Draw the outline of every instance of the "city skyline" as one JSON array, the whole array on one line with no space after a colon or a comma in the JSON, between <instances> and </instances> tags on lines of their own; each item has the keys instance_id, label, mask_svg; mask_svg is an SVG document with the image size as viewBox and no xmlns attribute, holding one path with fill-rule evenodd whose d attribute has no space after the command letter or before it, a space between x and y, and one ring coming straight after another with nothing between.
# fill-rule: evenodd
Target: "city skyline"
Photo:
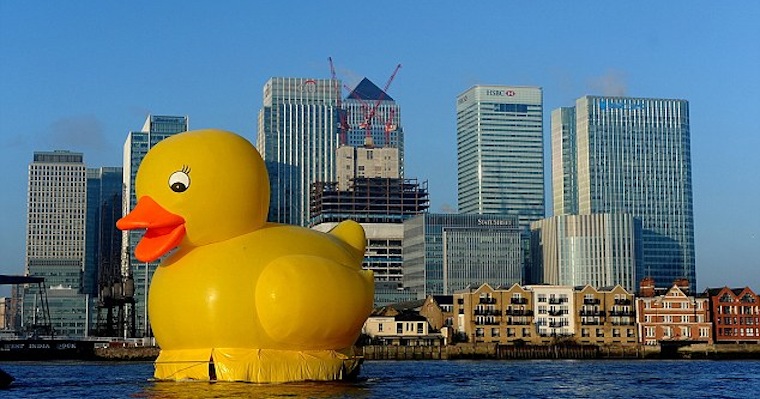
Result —
<instances>
[{"instance_id":1,"label":"city skyline","mask_svg":"<svg viewBox=\"0 0 760 399\"><path fill-rule=\"evenodd\" d=\"M683 99L690 102L696 258L698 290L719 285L760 287L760 219L753 206L760 193L756 175L760 162L754 152L760 141L752 116L760 101L753 95L760 87L759 26L760 6L749 2L724 8L705 2L701 7L682 2L627 5L597 4L592 14L572 4L468 6L451 3L434 11L425 6L394 3L366 21L367 34L346 34L351 24L326 25L323 18L328 11L317 4L302 4L294 15L286 3L219 8L170 2L142 7L126 4L106 5L84 2L65 7L0 1L0 50L5 60L0 66L0 163L8 189L0 203L7 215L0 237L0 274L22 274L26 203L26 169L34 151L70 150L84 153L86 167L121 166L121 147L128 132L138 127L148 114L190 116L193 129L215 127L234 131L256 143L256 114L261 105L261 87L274 76L331 77L327 58L332 55L339 79L352 88L365 76L377 84L384 82L398 63L404 64L388 93L404 110L405 175L429 181L431 212L456 211L456 96L476 84L542 86L544 98L544 147L546 216L552 215L549 134L550 111L573 105L575 99L585 95L622 95L634 97ZM344 4L330 9L331 17L346 21L368 12L369 7ZM292 33L272 36L272 15L289 14ZM158 22L144 20L146 13L171 16ZM218 28L212 32L187 21L203 21ZM444 25L448 32L429 33ZM318 46L311 37L324 38Z\"/></svg>"}]
</instances>

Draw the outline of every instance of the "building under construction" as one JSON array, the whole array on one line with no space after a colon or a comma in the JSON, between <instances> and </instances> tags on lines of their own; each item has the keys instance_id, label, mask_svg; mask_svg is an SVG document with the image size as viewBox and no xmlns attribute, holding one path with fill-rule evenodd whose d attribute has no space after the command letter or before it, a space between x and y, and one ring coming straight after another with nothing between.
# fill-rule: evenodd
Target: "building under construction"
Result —
<instances>
[{"instance_id":1,"label":"building under construction","mask_svg":"<svg viewBox=\"0 0 760 399\"><path fill-rule=\"evenodd\" d=\"M340 222L349 219L362 223L367 237L367 245L363 267L374 272L376 286L375 305L382 305L408 299L409 293L401 288L403 276L403 221L427 211L429 204L427 181L420 183L413 179L391 178L371 178L361 177L352 179L347 190L340 190L337 182L317 182L311 186L311 225L315 230L328 231Z\"/></svg>"},{"instance_id":2,"label":"building under construction","mask_svg":"<svg viewBox=\"0 0 760 399\"><path fill-rule=\"evenodd\" d=\"M387 178L355 178L350 181L348 189L344 191L338 189L338 182L319 182L312 184L311 193L311 226L323 223L338 222L347 219L351 219L361 223L401 223L405 220L426 211L429 206L427 180L420 183L415 179Z\"/></svg>"}]
</instances>

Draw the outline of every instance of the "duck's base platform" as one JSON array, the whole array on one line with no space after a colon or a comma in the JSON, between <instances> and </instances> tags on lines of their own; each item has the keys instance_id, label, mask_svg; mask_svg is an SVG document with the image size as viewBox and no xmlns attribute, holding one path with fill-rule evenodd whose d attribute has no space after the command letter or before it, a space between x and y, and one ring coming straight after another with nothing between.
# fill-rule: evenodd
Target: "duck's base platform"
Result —
<instances>
[{"instance_id":1,"label":"duck's base platform","mask_svg":"<svg viewBox=\"0 0 760 399\"><path fill-rule=\"evenodd\" d=\"M332 381L350 379L358 374L362 358L353 355L353 351L349 349L344 351L326 350L297 351L241 348L213 348L209 349L162 350L155 363L155 378L159 380L174 380L241 381L259 383L279 383L299 381Z\"/></svg>"}]
</instances>

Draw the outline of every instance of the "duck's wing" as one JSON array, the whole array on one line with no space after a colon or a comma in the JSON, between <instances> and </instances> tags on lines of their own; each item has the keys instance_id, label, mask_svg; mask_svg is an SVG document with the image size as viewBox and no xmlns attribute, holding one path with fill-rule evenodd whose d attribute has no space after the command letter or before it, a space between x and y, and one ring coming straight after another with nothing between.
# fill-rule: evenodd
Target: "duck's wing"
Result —
<instances>
[{"instance_id":1,"label":"duck's wing","mask_svg":"<svg viewBox=\"0 0 760 399\"><path fill-rule=\"evenodd\" d=\"M345 220L333 228L329 233L349 245L353 249L355 250L353 254L360 264L364 256L366 247L366 236L363 227L358 223L352 220Z\"/></svg>"}]
</instances>

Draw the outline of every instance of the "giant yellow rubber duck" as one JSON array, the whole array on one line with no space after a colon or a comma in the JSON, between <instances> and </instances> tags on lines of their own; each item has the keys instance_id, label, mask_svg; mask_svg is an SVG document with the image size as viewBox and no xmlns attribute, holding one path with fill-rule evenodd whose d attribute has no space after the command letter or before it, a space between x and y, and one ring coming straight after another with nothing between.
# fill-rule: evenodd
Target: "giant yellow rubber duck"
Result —
<instances>
[{"instance_id":1,"label":"giant yellow rubber duck","mask_svg":"<svg viewBox=\"0 0 760 399\"><path fill-rule=\"evenodd\" d=\"M178 134L161 141L149 151L140 165L136 178L137 206L116 224L121 229L146 229L145 234L135 249L135 257L147 263L168 254L152 277L148 299L149 320L161 352L156 362L155 377L162 380L221 380L269 383L308 380L338 380L358 372L359 362L351 350L364 322L373 308L373 273L360 269L366 241L363 228L354 221L343 221L327 234L306 228L266 222L270 192L268 177L263 160L250 142L234 133L218 130L199 130Z\"/></svg>"}]
</instances>

